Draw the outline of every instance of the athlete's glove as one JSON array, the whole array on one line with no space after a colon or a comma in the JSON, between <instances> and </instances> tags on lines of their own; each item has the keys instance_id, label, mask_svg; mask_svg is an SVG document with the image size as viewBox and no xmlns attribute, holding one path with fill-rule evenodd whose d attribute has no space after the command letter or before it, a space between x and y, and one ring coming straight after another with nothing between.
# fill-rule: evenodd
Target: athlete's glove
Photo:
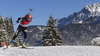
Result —
<instances>
[{"instance_id":1,"label":"athlete's glove","mask_svg":"<svg viewBox=\"0 0 100 56\"><path fill-rule=\"evenodd\" d=\"M19 23L19 20L15 21L18 23Z\"/></svg>"},{"instance_id":2,"label":"athlete's glove","mask_svg":"<svg viewBox=\"0 0 100 56\"><path fill-rule=\"evenodd\" d=\"M19 23L19 20L21 20L21 18L17 18L19 19L15 22Z\"/></svg>"}]
</instances>

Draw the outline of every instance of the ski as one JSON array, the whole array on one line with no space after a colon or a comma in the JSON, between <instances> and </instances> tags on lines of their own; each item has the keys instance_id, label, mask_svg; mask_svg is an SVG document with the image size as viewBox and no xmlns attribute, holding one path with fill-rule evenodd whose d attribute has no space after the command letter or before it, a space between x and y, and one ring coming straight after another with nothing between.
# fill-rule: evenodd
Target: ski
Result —
<instances>
[{"instance_id":1,"label":"ski","mask_svg":"<svg viewBox=\"0 0 100 56\"><path fill-rule=\"evenodd\" d=\"M20 47L23 49L34 49L34 47Z\"/></svg>"},{"instance_id":2,"label":"ski","mask_svg":"<svg viewBox=\"0 0 100 56\"><path fill-rule=\"evenodd\" d=\"M17 47L20 49L34 49L34 47L23 47L25 48L21 47ZM12 48L12 47L8 48L4 48L1 50L6 50Z\"/></svg>"},{"instance_id":3,"label":"ski","mask_svg":"<svg viewBox=\"0 0 100 56\"><path fill-rule=\"evenodd\" d=\"M8 49L10 48L8 47L4 47L3 50Z\"/></svg>"},{"instance_id":4,"label":"ski","mask_svg":"<svg viewBox=\"0 0 100 56\"><path fill-rule=\"evenodd\" d=\"M3 48L2 50L9 49L7 48Z\"/></svg>"}]
</instances>

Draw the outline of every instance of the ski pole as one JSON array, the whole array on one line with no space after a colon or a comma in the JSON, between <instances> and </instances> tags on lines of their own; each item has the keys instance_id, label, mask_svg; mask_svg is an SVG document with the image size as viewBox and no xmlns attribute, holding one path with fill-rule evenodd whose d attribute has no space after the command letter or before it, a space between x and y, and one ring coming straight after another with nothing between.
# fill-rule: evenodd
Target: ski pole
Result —
<instances>
[{"instance_id":1,"label":"ski pole","mask_svg":"<svg viewBox=\"0 0 100 56\"><path fill-rule=\"evenodd\" d=\"M9 28L19 23L15 23L15 24L9 26L8 28Z\"/></svg>"}]
</instances>

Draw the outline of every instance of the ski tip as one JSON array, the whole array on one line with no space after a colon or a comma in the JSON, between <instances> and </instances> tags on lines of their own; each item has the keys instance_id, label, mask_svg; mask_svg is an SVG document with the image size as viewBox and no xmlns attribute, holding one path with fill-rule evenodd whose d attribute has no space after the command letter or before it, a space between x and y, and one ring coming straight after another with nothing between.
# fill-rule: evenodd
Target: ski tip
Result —
<instances>
[{"instance_id":1,"label":"ski tip","mask_svg":"<svg viewBox=\"0 0 100 56\"><path fill-rule=\"evenodd\" d=\"M22 48L27 48L24 46L22 46Z\"/></svg>"}]
</instances>

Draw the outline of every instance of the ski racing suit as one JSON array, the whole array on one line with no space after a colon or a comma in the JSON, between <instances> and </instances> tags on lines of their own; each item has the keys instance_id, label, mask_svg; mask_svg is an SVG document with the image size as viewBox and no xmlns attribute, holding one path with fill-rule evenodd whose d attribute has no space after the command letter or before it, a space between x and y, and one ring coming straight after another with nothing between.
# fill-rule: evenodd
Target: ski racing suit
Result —
<instances>
[{"instance_id":1,"label":"ski racing suit","mask_svg":"<svg viewBox=\"0 0 100 56\"><path fill-rule=\"evenodd\" d=\"M27 25L32 21L32 17L30 21L29 21L24 17L20 18L19 17L17 21L19 24L19 20L21 20L20 24L17 29L17 33L16 31L14 38L13 36L11 43L13 43L16 38L21 31L24 33L24 37L23 41L26 41L27 35Z\"/></svg>"}]
</instances>

